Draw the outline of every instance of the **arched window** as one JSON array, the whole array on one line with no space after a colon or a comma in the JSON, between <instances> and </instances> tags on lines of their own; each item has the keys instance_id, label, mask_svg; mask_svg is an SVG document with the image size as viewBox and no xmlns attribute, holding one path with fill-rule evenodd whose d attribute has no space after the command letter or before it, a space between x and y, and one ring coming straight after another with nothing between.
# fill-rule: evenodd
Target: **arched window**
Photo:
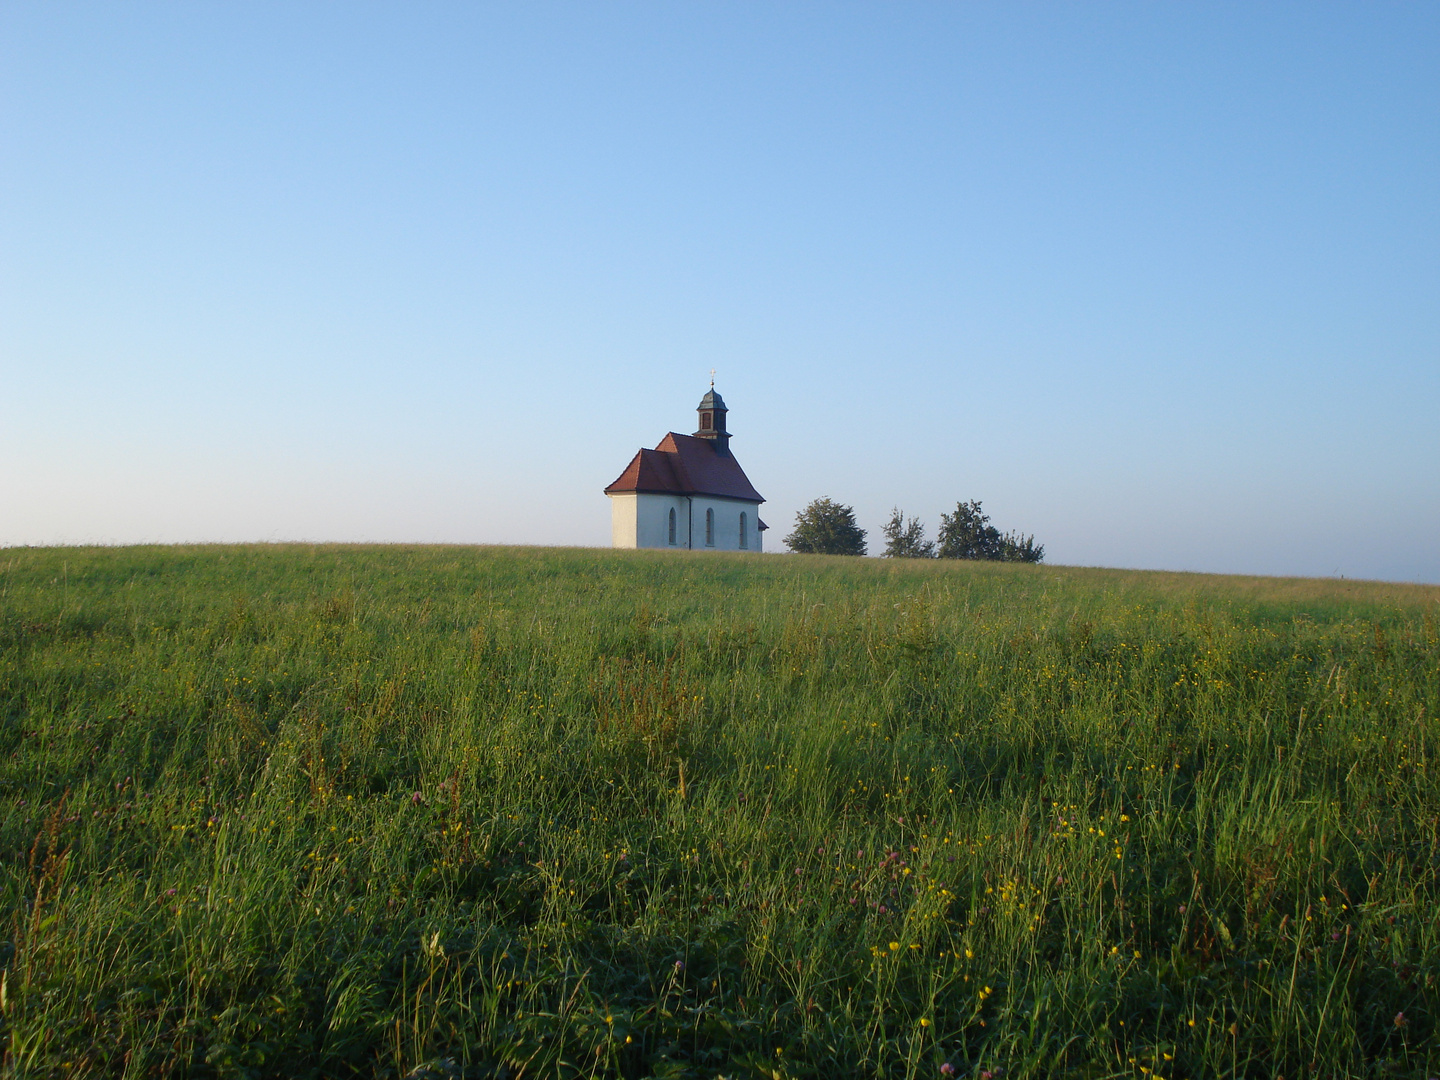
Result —
<instances>
[{"instance_id":1,"label":"arched window","mask_svg":"<svg viewBox=\"0 0 1440 1080\"><path fill-rule=\"evenodd\" d=\"M675 508L670 508L668 516L668 543L673 546L677 541L677 518Z\"/></svg>"},{"instance_id":2,"label":"arched window","mask_svg":"<svg viewBox=\"0 0 1440 1080\"><path fill-rule=\"evenodd\" d=\"M707 509L706 514L706 546L714 546L715 540L714 517L714 509Z\"/></svg>"},{"instance_id":3,"label":"arched window","mask_svg":"<svg viewBox=\"0 0 1440 1080\"><path fill-rule=\"evenodd\" d=\"M748 548L747 527L747 513L741 512L739 519L739 546L742 550Z\"/></svg>"}]
</instances>

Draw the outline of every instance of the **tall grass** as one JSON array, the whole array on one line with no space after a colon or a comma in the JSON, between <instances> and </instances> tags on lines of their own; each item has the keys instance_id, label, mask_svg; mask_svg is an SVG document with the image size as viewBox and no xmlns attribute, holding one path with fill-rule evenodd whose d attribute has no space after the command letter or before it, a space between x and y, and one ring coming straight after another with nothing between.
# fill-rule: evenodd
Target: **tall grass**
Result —
<instances>
[{"instance_id":1,"label":"tall grass","mask_svg":"<svg viewBox=\"0 0 1440 1080\"><path fill-rule=\"evenodd\" d=\"M920 562L514 549L291 546L0 551L0 852L5 910L0 994L5 1068L10 1076L926 1076L1366 1077L1440 1074L1440 779L1434 759L1440 732L1440 589Z\"/></svg>"}]
</instances>

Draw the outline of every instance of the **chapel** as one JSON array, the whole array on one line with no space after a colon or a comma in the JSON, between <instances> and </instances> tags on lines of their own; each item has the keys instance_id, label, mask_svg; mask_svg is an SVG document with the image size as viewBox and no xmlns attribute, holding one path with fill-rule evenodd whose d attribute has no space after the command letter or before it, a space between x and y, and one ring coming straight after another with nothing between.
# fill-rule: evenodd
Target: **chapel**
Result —
<instances>
[{"instance_id":1,"label":"chapel","mask_svg":"<svg viewBox=\"0 0 1440 1080\"><path fill-rule=\"evenodd\" d=\"M761 552L764 525L757 512L764 499L754 488L731 451L726 417L728 409L712 385L698 406L698 428L692 436L669 432L655 449L641 449L617 479L605 489L612 508L612 545L617 548L673 548Z\"/></svg>"}]
</instances>

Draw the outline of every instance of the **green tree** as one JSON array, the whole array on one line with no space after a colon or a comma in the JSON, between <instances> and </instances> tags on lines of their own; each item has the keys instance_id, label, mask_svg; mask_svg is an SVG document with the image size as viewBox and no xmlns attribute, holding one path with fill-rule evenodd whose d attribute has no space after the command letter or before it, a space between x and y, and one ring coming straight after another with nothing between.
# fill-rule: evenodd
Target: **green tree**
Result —
<instances>
[{"instance_id":1,"label":"green tree","mask_svg":"<svg viewBox=\"0 0 1440 1080\"><path fill-rule=\"evenodd\" d=\"M811 502L803 511L797 513L795 529L783 542L794 552L862 556L867 552L866 531L858 527L852 507L844 506L828 498L821 498Z\"/></svg>"},{"instance_id":2,"label":"green tree","mask_svg":"<svg viewBox=\"0 0 1440 1080\"><path fill-rule=\"evenodd\" d=\"M1033 535L1023 536L1018 533L1001 534L990 522L989 516L983 512L981 502L973 500L967 503L958 503L954 514L941 514L938 557L946 558L1039 563L1044 559L1044 546L1035 544Z\"/></svg>"},{"instance_id":3,"label":"green tree","mask_svg":"<svg viewBox=\"0 0 1440 1080\"><path fill-rule=\"evenodd\" d=\"M887 542L882 556L896 558L935 558L935 544L925 539L923 523L913 517L907 521L905 516L898 508L894 508L889 522L884 527L883 532Z\"/></svg>"},{"instance_id":4,"label":"green tree","mask_svg":"<svg viewBox=\"0 0 1440 1080\"><path fill-rule=\"evenodd\" d=\"M989 522L989 517L982 511L980 501L960 502L953 514L942 514L939 532L939 558L988 560L1000 558L1000 534Z\"/></svg>"},{"instance_id":5,"label":"green tree","mask_svg":"<svg viewBox=\"0 0 1440 1080\"><path fill-rule=\"evenodd\" d=\"M1033 534L1023 536L1017 532L1006 534L1002 539L1005 561L1036 563L1043 561L1044 555L1044 546L1035 544Z\"/></svg>"}]
</instances>

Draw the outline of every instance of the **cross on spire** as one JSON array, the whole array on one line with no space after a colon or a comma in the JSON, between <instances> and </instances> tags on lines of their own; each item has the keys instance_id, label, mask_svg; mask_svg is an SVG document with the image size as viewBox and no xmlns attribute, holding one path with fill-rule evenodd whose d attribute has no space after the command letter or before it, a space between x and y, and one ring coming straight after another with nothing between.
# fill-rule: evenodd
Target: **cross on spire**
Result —
<instances>
[{"instance_id":1,"label":"cross on spire","mask_svg":"<svg viewBox=\"0 0 1440 1080\"><path fill-rule=\"evenodd\" d=\"M713 391L715 379L716 369L712 368L710 370L710 386Z\"/></svg>"}]
</instances>

